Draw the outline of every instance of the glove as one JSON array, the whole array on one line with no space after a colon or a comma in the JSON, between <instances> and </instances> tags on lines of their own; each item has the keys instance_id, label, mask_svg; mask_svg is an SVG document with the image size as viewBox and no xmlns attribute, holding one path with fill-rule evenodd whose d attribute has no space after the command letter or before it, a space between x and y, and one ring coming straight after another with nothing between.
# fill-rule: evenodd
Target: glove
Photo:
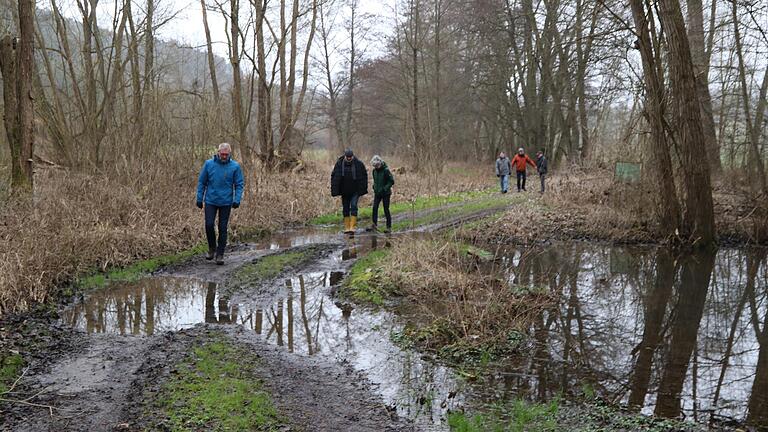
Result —
<instances>
[{"instance_id":1,"label":"glove","mask_svg":"<svg viewBox=\"0 0 768 432\"><path fill-rule=\"evenodd\" d=\"M495 175L500 178L502 176L499 174Z\"/></svg>"},{"instance_id":2,"label":"glove","mask_svg":"<svg viewBox=\"0 0 768 432\"><path fill-rule=\"evenodd\" d=\"M239 208L240 205L241 204L236 202L232 204L232 208L235 209Z\"/></svg>"},{"instance_id":3,"label":"glove","mask_svg":"<svg viewBox=\"0 0 768 432\"><path fill-rule=\"evenodd\" d=\"M196 204L196 206L200 209L204 208L203 207L203 203L202 201L198 201Z\"/></svg>"}]
</instances>

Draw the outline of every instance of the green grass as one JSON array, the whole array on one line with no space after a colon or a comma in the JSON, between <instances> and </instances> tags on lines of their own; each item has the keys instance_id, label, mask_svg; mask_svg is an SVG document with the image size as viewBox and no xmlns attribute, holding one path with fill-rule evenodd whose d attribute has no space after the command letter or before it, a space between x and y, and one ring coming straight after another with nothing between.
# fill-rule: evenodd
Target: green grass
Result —
<instances>
[{"instance_id":1,"label":"green grass","mask_svg":"<svg viewBox=\"0 0 768 432\"><path fill-rule=\"evenodd\" d=\"M481 211L518 203L523 201L523 197L515 197L510 199L508 196L496 195L492 195L470 202L465 205L457 206L435 211L413 219L402 220L393 224L393 231L400 231L412 228L417 226L421 226L439 222L443 220L449 219Z\"/></svg>"},{"instance_id":2,"label":"green grass","mask_svg":"<svg viewBox=\"0 0 768 432\"><path fill-rule=\"evenodd\" d=\"M153 272L163 267L178 263L186 260L198 254L204 253L207 249L207 244L201 243L194 247L175 254L164 255L140 261L123 268L115 268L111 269L105 273L101 272L91 274L78 279L74 286L81 290L90 290L101 287L112 282L128 282L137 280L148 273Z\"/></svg>"},{"instance_id":3,"label":"green grass","mask_svg":"<svg viewBox=\"0 0 768 432\"><path fill-rule=\"evenodd\" d=\"M388 256L390 250L377 250L370 252L363 257L357 260L351 268L347 277L344 282L342 293L357 302L378 305L383 305L386 296L391 293L391 287L381 278L380 262Z\"/></svg>"},{"instance_id":4,"label":"green grass","mask_svg":"<svg viewBox=\"0 0 768 432\"><path fill-rule=\"evenodd\" d=\"M10 387L20 374L24 364L22 356L16 353L0 353L0 394L7 392Z\"/></svg>"},{"instance_id":5,"label":"green grass","mask_svg":"<svg viewBox=\"0 0 768 432\"><path fill-rule=\"evenodd\" d=\"M451 431L458 432L475 432L496 431L502 432L542 431L557 431L558 400L553 401L547 404L539 404L518 400L502 406L494 407L490 413L471 416L458 412L449 414L448 421Z\"/></svg>"},{"instance_id":6,"label":"green grass","mask_svg":"<svg viewBox=\"0 0 768 432\"><path fill-rule=\"evenodd\" d=\"M285 422L274 406L268 393L263 390L261 382L253 378L251 365L256 359L246 357L221 339L195 348L185 361L176 367L177 372L163 387L160 393L160 402L168 421L167 425L175 432L204 430L209 431L276 431L281 429Z\"/></svg>"},{"instance_id":7,"label":"green grass","mask_svg":"<svg viewBox=\"0 0 768 432\"><path fill-rule=\"evenodd\" d=\"M471 200L488 196L492 194L491 190L479 191L465 192L444 196L432 196L418 197L412 202L396 202L391 204L390 209L391 214L394 215L407 212L424 210L443 206L468 200ZM310 224L315 225L340 224L342 220L341 212L339 211L333 213L322 215L310 220ZM372 207L361 207L358 212L358 219L371 219Z\"/></svg>"},{"instance_id":8,"label":"green grass","mask_svg":"<svg viewBox=\"0 0 768 432\"><path fill-rule=\"evenodd\" d=\"M273 278L281 274L287 269L297 265L309 258L311 255L310 250L305 249L267 255L252 263L242 266L233 278L233 283L240 285L244 285Z\"/></svg>"}]
</instances>

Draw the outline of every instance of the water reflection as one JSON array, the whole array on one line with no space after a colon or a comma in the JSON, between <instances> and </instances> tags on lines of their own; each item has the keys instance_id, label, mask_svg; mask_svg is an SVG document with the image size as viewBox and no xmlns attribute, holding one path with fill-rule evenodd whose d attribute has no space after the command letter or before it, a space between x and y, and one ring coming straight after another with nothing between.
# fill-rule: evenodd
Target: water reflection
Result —
<instances>
[{"instance_id":1,"label":"water reflection","mask_svg":"<svg viewBox=\"0 0 768 432\"><path fill-rule=\"evenodd\" d=\"M528 329L533 346L528 355L507 359L502 366L471 390L471 396L487 401L524 396L537 400L548 400L562 394L568 397L590 390L611 401L627 404L633 411L672 417L683 416L704 422L737 419L756 425L768 425L768 267L765 250L722 250L717 253L678 255L666 249L613 247L578 243L507 250L502 260L510 283L548 288L560 301L540 314ZM191 279L149 278L138 283L112 286L64 312L64 321L92 333L147 334L183 328L202 322L241 325L266 341L298 355L326 356L344 361L367 374L387 403L397 406L401 413L431 423L468 397L450 370L421 359L417 354L402 351L393 345L388 335L399 330L399 319L391 314L354 308L332 297L343 276L344 261L361 256L366 250L387 246L389 238L363 234L347 241L331 261L331 271L301 274L280 280L276 296L260 303L244 302L222 295L216 284Z\"/></svg>"},{"instance_id":2,"label":"water reflection","mask_svg":"<svg viewBox=\"0 0 768 432\"><path fill-rule=\"evenodd\" d=\"M547 400L562 392L572 396L591 388L607 399L627 404L632 410L669 417L683 416L701 421L746 419L753 424L767 425L768 397L768 274L765 251L722 250L718 254L702 252L691 255L676 255L665 249L615 248L583 244L561 245L553 247L509 250L504 261L512 283L545 287L559 295L559 303L539 316L528 330L535 345L532 357L511 359L484 384L492 389L492 395L480 395L486 398L524 394L533 399Z\"/></svg>"}]
</instances>

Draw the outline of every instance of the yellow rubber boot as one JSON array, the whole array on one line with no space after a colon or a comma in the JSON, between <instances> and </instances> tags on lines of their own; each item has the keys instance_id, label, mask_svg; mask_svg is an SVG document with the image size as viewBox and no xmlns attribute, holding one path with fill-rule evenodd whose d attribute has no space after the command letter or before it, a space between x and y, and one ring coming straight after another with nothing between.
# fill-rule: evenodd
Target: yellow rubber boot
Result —
<instances>
[{"instance_id":1,"label":"yellow rubber boot","mask_svg":"<svg viewBox=\"0 0 768 432\"><path fill-rule=\"evenodd\" d=\"M343 218L344 224L344 228L343 232L345 233L349 232L349 218L350 217L346 216Z\"/></svg>"},{"instance_id":2,"label":"yellow rubber boot","mask_svg":"<svg viewBox=\"0 0 768 432\"><path fill-rule=\"evenodd\" d=\"M356 230L356 228L357 216L350 216L350 232L354 233Z\"/></svg>"}]
</instances>

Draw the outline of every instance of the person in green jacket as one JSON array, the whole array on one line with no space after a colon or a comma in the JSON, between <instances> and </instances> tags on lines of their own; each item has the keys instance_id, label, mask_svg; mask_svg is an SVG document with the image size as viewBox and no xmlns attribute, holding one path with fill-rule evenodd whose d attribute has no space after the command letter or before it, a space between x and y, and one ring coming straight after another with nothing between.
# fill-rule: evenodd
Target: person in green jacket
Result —
<instances>
[{"instance_id":1,"label":"person in green jacket","mask_svg":"<svg viewBox=\"0 0 768 432\"><path fill-rule=\"evenodd\" d=\"M377 231L378 214L379 204L383 203L384 212L386 219L386 229L383 231L387 233L391 231L392 221L390 210L390 199L394 183L394 177L383 160L378 155L374 155L371 161L373 169L372 171L374 196L372 212L372 229Z\"/></svg>"}]
</instances>

